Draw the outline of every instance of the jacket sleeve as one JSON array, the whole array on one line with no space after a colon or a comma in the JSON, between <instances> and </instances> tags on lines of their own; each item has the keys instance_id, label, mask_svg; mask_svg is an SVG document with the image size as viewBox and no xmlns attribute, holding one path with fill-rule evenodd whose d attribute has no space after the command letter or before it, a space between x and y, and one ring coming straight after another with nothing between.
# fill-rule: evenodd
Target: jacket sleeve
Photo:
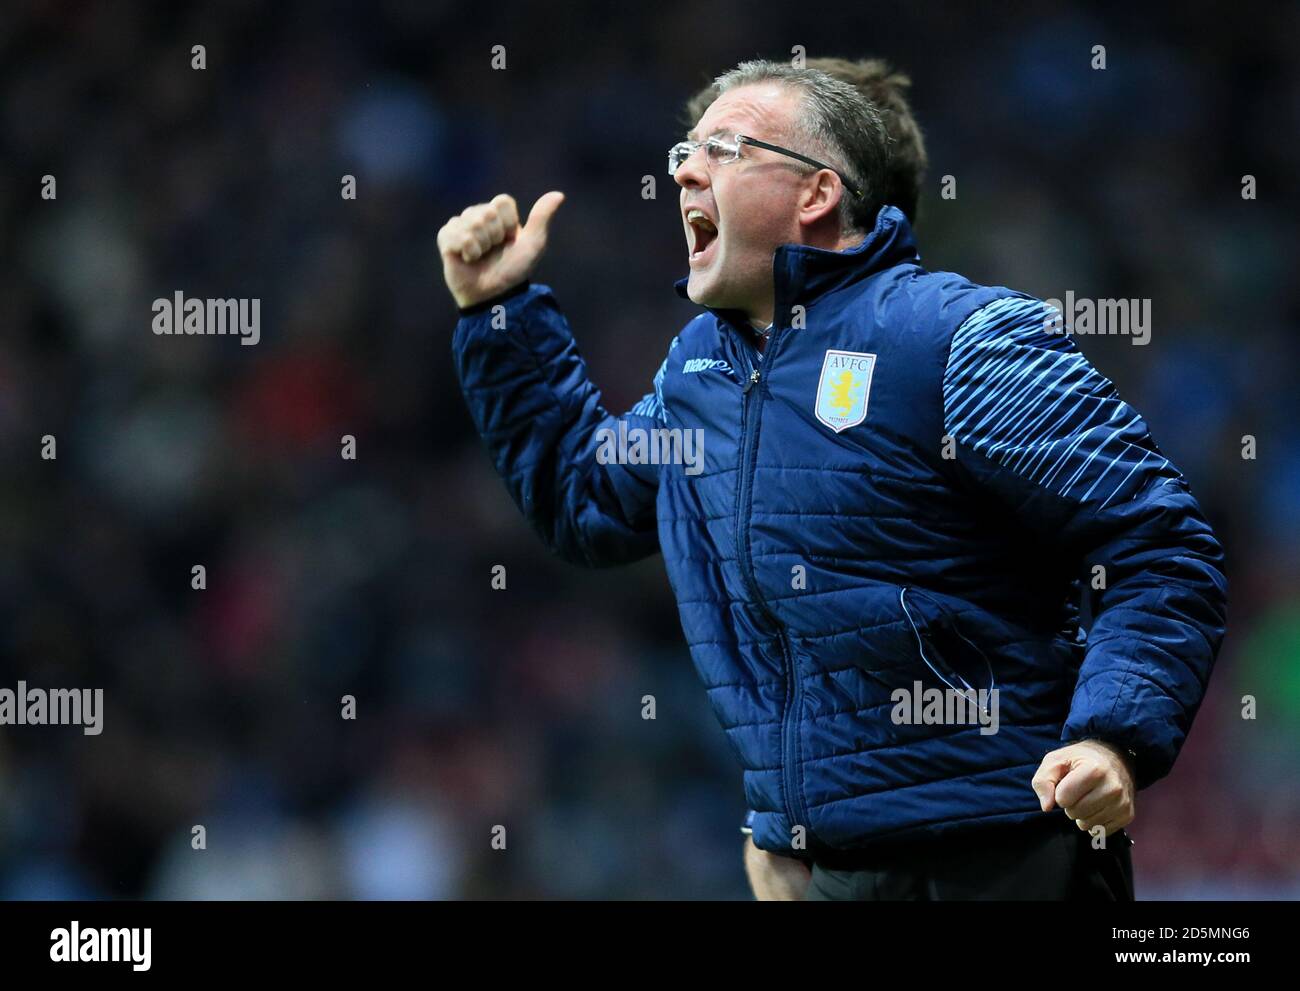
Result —
<instances>
[{"instance_id":1,"label":"jacket sleeve","mask_svg":"<svg viewBox=\"0 0 1300 991\"><path fill-rule=\"evenodd\" d=\"M967 318L954 334L943 383L945 432L956 442L958 471L1012 513L1018 524L1091 568L1102 564L1106 587L1093 593L1093 621L1061 740L1100 739L1132 752L1139 789L1169 773L1205 692L1225 628L1226 592L1222 550L1181 474L1158 450L1143 420L1076 348L1071 337L1049 325L1056 312L1040 301L1018 296L991 302Z\"/></svg>"},{"instance_id":2,"label":"jacket sleeve","mask_svg":"<svg viewBox=\"0 0 1300 991\"><path fill-rule=\"evenodd\" d=\"M655 506L658 483L658 465L603 463L612 459L597 456L599 448L612 449L608 439L617 434L621 420L631 427L657 425L663 416L659 374L655 389L620 418L603 408L599 392L590 380L565 318L547 285L524 283L493 299L462 310L453 338L453 357L460 384L474 423L515 503L549 548L570 562L596 567L643 559L658 550Z\"/></svg>"}]
</instances>

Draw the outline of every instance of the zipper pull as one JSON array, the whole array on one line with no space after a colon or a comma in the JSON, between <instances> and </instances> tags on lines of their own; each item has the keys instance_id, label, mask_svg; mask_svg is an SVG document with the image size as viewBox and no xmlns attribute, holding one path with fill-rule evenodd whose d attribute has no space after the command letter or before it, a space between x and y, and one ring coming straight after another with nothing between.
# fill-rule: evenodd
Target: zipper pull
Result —
<instances>
[{"instance_id":1,"label":"zipper pull","mask_svg":"<svg viewBox=\"0 0 1300 991\"><path fill-rule=\"evenodd\" d=\"M751 374L747 382L742 389L742 395L747 394L754 385L760 380L761 374L759 370L755 369Z\"/></svg>"}]
</instances>

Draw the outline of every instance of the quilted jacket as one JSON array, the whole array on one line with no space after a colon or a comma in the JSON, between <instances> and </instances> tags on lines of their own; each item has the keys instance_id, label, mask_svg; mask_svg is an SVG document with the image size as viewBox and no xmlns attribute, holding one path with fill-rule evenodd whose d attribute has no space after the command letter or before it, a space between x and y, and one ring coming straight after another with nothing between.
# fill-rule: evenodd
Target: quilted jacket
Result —
<instances>
[{"instance_id":1,"label":"quilted jacket","mask_svg":"<svg viewBox=\"0 0 1300 991\"><path fill-rule=\"evenodd\" d=\"M753 329L737 313L705 309L676 334L645 398L621 417L604 409L552 290L530 282L460 313L452 350L469 411L522 515L557 554L585 566L614 565L662 552L694 664L742 770L757 846L807 856L1042 815L1030 781L1044 754L1066 741L1096 737L1132 753L1139 788L1168 774L1198 708L1224 631L1226 590L1221 549L1179 471L1159 451L1140 417L1052 322L1053 311L1031 296L921 267L910 228L899 210L886 206L863 244L840 253L788 243L775 251L775 317L768 347L756 350ZM918 717L931 689L997 701L997 723Z\"/></svg>"}]
</instances>

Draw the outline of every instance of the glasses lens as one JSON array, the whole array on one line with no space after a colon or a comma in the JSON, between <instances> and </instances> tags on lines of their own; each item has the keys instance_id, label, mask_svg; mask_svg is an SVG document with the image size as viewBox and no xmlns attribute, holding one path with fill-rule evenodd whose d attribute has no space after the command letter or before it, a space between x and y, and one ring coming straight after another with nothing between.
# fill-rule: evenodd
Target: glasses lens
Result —
<instances>
[{"instance_id":1,"label":"glasses lens","mask_svg":"<svg viewBox=\"0 0 1300 991\"><path fill-rule=\"evenodd\" d=\"M685 149L685 145L679 142L668 149L668 173L670 177L677 169L686 159L686 155L690 154Z\"/></svg>"},{"instance_id":2,"label":"glasses lens","mask_svg":"<svg viewBox=\"0 0 1300 991\"><path fill-rule=\"evenodd\" d=\"M739 142L729 141L715 137L703 142L686 141L673 146L669 153L669 174L674 175L678 168L700 148L704 148L709 167L723 165L737 160L739 156Z\"/></svg>"},{"instance_id":3,"label":"glasses lens","mask_svg":"<svg viewBox=\"0 0 1300 991\"><path fill-rule=\"evenodd\" d=\"M677 170L693 152L696 146L688 142L680 142L672 147L669 152L668 159L668 166L669 176L674 175Z\"/></svg>"},{"instance_id":4,"label":"glasses lens","mask_svg":"<svg viewBox=\"0 0 1300 991\"><path fill-rule=\"evenodd\" d=\"M705 143L707 159L711 165L722 165L735 160L738 149L736 145L728 143L716 138L711 138Z\"/></svg>"}]
</instances>

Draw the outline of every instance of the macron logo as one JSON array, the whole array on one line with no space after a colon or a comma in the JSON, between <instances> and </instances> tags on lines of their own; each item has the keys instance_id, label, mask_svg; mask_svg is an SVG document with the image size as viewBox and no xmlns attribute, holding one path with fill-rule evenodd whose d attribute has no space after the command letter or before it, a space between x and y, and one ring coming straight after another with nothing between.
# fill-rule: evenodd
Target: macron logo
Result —
<instances>
[{"instance_id":1,"label":"macron logo","mask_svg":"<svg viewBox=\"0 0 1300 991\"><path fill-rule=\"evenodd\" d=\"M692 374L714 369L718 369L728 373L732 371L726 360L702 358L692 358L685 361L683 368L683 374Z\"/></svg>"}]
</instances>

